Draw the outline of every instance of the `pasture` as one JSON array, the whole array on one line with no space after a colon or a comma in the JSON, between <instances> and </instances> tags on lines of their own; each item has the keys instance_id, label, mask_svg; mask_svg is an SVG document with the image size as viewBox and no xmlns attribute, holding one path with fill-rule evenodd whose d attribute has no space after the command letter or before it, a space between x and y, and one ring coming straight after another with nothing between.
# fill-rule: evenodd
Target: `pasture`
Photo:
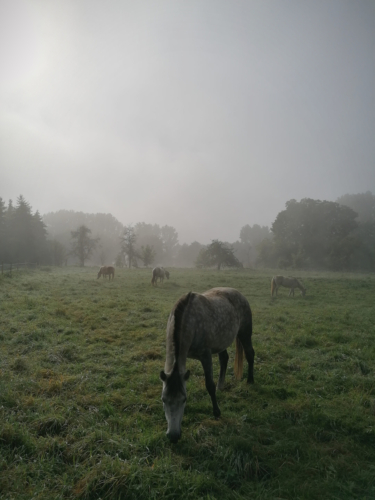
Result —
<instances>
[{"instance_id":1,"label":"pasture","mask_svg":"<svg viewBox=\"0 0 375 500\"><path fill-rule=\"evenodd\" d=\"M275 271L170 269L170 279L152 287L150 270L116 269L115 280L97 279L98 268L43 268L0 276L0 498L5 499L225 499L375 499L375 275L295 273L307 289L307 296L288 297L289 290L280 288L277 298L270 298L270 283ZM188 291L202 292L214 286L233 286L246 296L253 311L254 385L246 385L247 367L242 382L235 381L233 374L234 344L228 351L230 356L225 389L217 394L222 417L215 421L200 362L187 360L191 375L187 385L188 398L182 425L182 439L174 446L165 436L167 426L160 397L162 386L159 376L165 361L165 332L168 315L175 301ZM219 373L219 361L214 356L215 381Z\"/></svg>"}]
</instances>

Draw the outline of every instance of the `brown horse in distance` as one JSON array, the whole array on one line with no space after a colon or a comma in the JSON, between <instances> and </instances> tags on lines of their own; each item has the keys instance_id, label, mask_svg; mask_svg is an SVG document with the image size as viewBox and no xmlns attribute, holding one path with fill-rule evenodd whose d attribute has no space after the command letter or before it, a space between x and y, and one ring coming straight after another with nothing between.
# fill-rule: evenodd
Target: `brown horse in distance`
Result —
<instances>
[{"instance_id":1,"label":"brown horse in distance","mask_svg":"<svg viewBox=\"0 0 375 500\"><path fill-rule=\"evenodd\" d=\"M99 278L102 276L104 277L108 276L110 281L111 277L114 279L115 271L114 267L110 266L105 266L101 267L98 273L97 278Z\"/></svg>"}]
</instances>

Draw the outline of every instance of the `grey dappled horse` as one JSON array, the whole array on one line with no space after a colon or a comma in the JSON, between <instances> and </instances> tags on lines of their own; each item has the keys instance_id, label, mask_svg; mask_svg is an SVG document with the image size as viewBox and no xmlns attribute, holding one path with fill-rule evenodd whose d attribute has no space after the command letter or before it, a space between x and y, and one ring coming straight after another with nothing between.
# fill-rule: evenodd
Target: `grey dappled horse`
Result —
<instances>
[{"instance_id":1,"label":"grey dappled horse","mask_svg":"<svg viewBox=\"0 0 375 500\"><path fill-rule=\"evenodd\" d=\"M252 346L252 313L247 299L235 289L222 287L209 290L202 294L190 292L184 296L175 304L169 317L167 325L166 356L164 371L160 371L160 377L163 383L162 398L165 414L168 423L167 436L174 443L178 441L181 436L181 424L186 402L186 385L190 372L186 370L186 361L188 357L199 360L203 366L206 387L212 401L214 417L219 417L221 413L217 403L215 384L213 380L212 354L219 354L220 366L220 372L217 388L223 389L229 355L226 350L236 338L236 350L234 368L236 378L241 379L243 370L243 354L244 350L248 365L248 372L247 383L253 383L254 350Z\"/></svg>"}]
</instances>

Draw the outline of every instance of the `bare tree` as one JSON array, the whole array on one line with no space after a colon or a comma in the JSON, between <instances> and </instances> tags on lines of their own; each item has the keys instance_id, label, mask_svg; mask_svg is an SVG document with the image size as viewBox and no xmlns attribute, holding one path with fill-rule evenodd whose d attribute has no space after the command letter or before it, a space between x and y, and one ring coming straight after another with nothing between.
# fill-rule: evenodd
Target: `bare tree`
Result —
<instances>
[{"instance_id":1,"label":"bare tree","mask_svg":"<svg viewBox=\"0 0 375 500\"><path fill-rule=\"evenodd\" d=\"M125 226L123 236L119 238L121 238L122 245L122 249L123 253L127 256L128 260L128 267L131 269L132 263L136 262L137 257L140 257L135 247L137 237L136 236L134 228L130 225Z\"/></svg>"}]
</instances>

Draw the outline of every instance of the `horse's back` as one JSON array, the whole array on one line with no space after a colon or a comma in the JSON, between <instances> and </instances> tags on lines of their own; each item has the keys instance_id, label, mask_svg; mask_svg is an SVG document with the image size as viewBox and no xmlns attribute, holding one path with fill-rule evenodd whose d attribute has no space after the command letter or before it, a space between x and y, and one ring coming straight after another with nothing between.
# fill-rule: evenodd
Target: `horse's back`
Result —
<instances>
[{"instance_id":1,"label":"horse's back","mask_svg":"<svg viewBox=\"0 0 375 500\"><path fill-rule=\"evenodd\" d=\"M187 328L192 329L196 338L194 343L198 344L203 340L213 353L218 353L227 348L233 341L241 328L248 328L251 333L252 325L252 318L250 306L246 298L236 289L224 287L210 289L202 294L194 294L187 320Z\"/></svg>"},{"instance_id":2,"label":"horse's back","mask_svg":"<svg viewBox=\"0 0 375 500\"><path fill-rule=\"evenodd\" d=\"M244 295L237 290L233 288L227 287L217 287L207 291L201 294L214 304L216 304L220 308L225 307L224 303L225 304L239 311L244 310L250 310L250 307L248 301L244 296Z\"/></svg>"}]
</instances>

